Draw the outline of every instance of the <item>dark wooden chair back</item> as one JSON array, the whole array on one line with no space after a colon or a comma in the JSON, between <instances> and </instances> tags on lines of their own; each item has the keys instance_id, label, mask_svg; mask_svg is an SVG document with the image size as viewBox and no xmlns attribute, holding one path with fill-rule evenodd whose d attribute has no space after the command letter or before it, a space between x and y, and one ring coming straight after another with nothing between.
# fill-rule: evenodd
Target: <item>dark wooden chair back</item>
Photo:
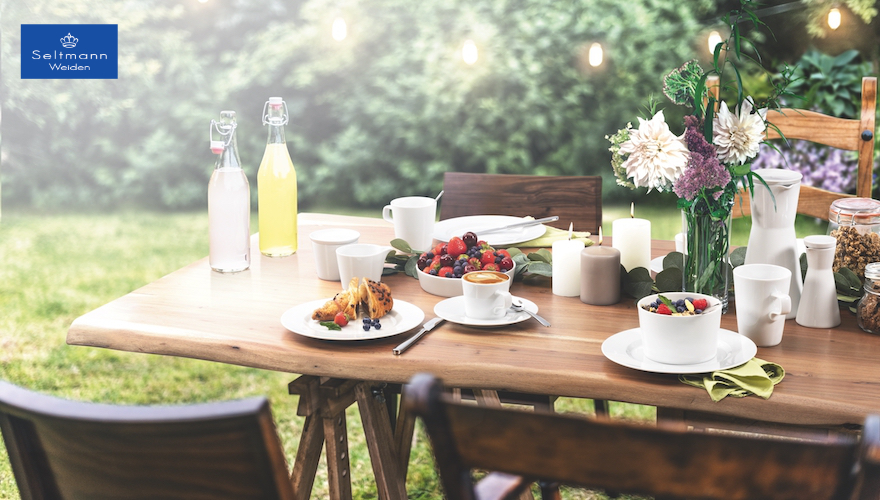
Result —
<instances>
[{"instance_id":1,"label":"dark wooden chair back","mask_svg":"<svg viewBox=\"0 0 880 500\"><path fill-rule=\"evenodd\" d=\"M875 139L874 135L877 104L877 77L865 77L862 81L862 101L860 115L858 119L847 119L830 116L812 111L786 108L767 112L766 121L771 124L767 130L767 139L780 139L780 131L786 139L800 139L858 153L858 167L856 193L857 197L872 198L873 159ZM818 188L801 185L797 213L828 220L830 204L835 200L854 195L833 192ZM748 194L741 192L734 204L734 217L751 214Z\"/></svg>"},{"instance_id":2,"label":"dark wooden chair back","mask_svg":"<svg viewBox=\"0 0 880 500\"><path fill-rule=\"evenodd\" d=\"M22 500L131 499L292 499L293 495L285 459L266 398L172 407L130 407L69 401L37 393L0 381L0 427Z\"/></svg>"},{"instance_id":3,"label":"dark wooden chair back","mask_svg":"<svg viewBox=\"0 0 880 500\"><path fill-rule=\"evenodd\" d=\"M691 432L539 412L527 412L450 402L439 380L430 375L419 374L406 387L406 400L410 410L423 420L431 440L442 484L448 498L472 499L513 498L536 479L616 492L655 495L670 498L744 499L877 499L880 494L880 416L868 417L861 441L852 436L838 437L833 441L785 440L751 435ZM471 469L493 471L476 485L472 480Z\"/></svg>"},{"instance_id":4,"label":"dark wooden chair back","mask_svg":"<svg viewBox=\"0 0 880 500\"><path fill-rule=\"evenodd\" d=\"M440 220L472 215L507 215L520 217L531 216L538 218L556 215L561 219L549 225L566 230L572 222L575 230L596 233L602 221L602 181L600 176L547 176L445 172L443 192L441 200Z\"/></svg>"}]
</instances>

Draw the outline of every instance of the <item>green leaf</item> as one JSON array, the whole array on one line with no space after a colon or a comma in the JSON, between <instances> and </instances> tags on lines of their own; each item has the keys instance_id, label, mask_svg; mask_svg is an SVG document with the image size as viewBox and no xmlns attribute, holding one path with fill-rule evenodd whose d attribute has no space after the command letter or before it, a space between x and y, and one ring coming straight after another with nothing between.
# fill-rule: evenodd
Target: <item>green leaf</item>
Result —
<instances>
[{"instance_id":1,"label":"green leaf","mask_svg":"<svg viewBox=\"0 0 880 500\"><path fill-rule=\"evenodd\" d=\"M623 291L636 299L640 299L651 294L654 284L649 272L646 268L641 267L635 268L631 271L628 274L621 265L622 272L625 277L623 280Z\"/></svg>"},{"instance_id":2,"label":"green leaf","mask_svg":"<svg viewBox=\"0 0 880 500\"><path fill-rule=\"evenodd\" d=\"M840 274L846 279L849 286L860 291L863 284L861 280L850 268L843 267L837 272Z\"/></svg>"},{"instance_id":3,"label":"green leaf","mask_svg":"<svg viewBox=\"0 0 880 500\"><path fill-rule=\"evenodd\" d=\"M529 264L528 267L528 273L535 274L548 277L552 277L552 265L548 263L544 262L540 262L536 261Z\"/></svg>"},{"instance_id":4,"label":"green leaf","mask_svg":"<svg viewBox=\"0 0 880 500\"><path fill-rule=\"evenodd\" d=\"M659 292L671 292L682 291L683 276L681 268L675 267L668 267L656 275L656 287Z\"/></svg>"},{"instance_id":5,"label":"green leaf","mask_svg":"<svg viewBox=\"0 0 880 500\"><path fill-rule=\"evenodd\" d=\"M808 262L806 257L806 253L802 253L799 259L800 266L801 270L801 277L802 281L805 280L806 274L807 272Z\"/></svg>"},{"instance_id":6,"label":"green leaf","mask_svg":"<svg viewBox=\"0 0 880 500\"><path fill-rule=\"evenodd\" d=\"M410 245L403 239L396 238L390 241L390 245L394 248L406 254L414 253Z\"/></svg>"},{"instance_id":7,"label":"green leaf","mask_svg":"<svg viewBox=\"0 0 880 500\"><path fill-rule=\"evenodd\" d=\"M338 325L333 321L321 321L320 324L321 325L327 328L328 330L341 331L341 327Z\"/></svg>"},{"instance_id":8,"label":"green leaf","mask_svg":"<svg viewBox=\"0 0 880 500\"><path fill-rule=\"evenodd\" d=\"M546 249L544 248L528 254L528 259L534 261L552 263L552 253Z\"/></svg>"},{"instance_id":9,"label":"green leaf","mask_svg":"<svg viewBox=\"0 0 880 500\"><path fill-rule=\"evenodd\" d=\"M671 252L665 256L663 260L663 269L676 268L680 269L680 270L684 269L684 254L677 252Z\"/></svg>"},{"instance_id":10,"label":"green leaf","mask_svg":"<svg viewBox=\"0 0 880 500\"><path fill-rule=\"evenodd\" d=\"M747 247L743 246L735 249L730 253L730 263L733 268L737 267L741 265L744 265L745 257L747 251Z\"/></svg>"},{"instance_id":11,"label":"green leaf","mask_svg":"<svg viewBox=\"0 0 880 500\"><path fill-rule=\"evenodd\" d=\"M418 267L418 256L414 256L409 258L405 264L404 270L405 274L412 277L417 278L417 272L419 272Z\"/></svg>"}]
</instances>

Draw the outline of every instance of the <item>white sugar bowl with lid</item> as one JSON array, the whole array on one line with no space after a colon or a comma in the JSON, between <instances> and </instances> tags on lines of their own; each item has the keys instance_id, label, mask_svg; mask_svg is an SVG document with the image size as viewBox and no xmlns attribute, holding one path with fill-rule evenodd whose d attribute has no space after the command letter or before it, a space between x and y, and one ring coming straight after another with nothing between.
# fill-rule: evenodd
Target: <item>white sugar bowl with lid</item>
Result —
<instances>
[{"instance_id":1,"label":"white sugar bowl with lid","mask_svg":"<svg viewBox=\"0 0 880 500\"><path fill-rule=\"evenodd\" d=\"M360 233L352 229L340 228L329 228L319 230L312 232L309 236L312 243L312 249L315 256L316 271L319 278L323 280L334 281L340 281L340 272L337 259L336 249L344 245L354 244L358 243L359 239Z\"/></svg>"},{"instance_id":2,"label":"white sugar bowl with lid","mask_svg":"<svg viewBox=\"0 0 880 500\"><path fill-rule=\"evenodd\" d=\"M663 292L663 296L673 302L686 299L705 299L707 304L705 313L686 316L672 316L649 311L645 307L657 300L659 295L651 295L638 300L638 313L644 356L649 359L660 363L681 365L702 363L717 357L721 315L720 301L716 297L690 292Z\"/></svg>"}]
</instances>

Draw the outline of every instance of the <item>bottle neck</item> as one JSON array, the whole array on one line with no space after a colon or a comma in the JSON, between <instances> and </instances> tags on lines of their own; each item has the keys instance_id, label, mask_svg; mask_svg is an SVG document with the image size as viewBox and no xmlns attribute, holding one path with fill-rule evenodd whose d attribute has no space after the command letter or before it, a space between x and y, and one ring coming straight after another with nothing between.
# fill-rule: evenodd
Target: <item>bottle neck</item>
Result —
<instances>
[{"instance_id":1,"label":"bottle neck","mask_svg":"<svg viewBox=\"0 0 880 500\"><path fill-rule=\"evenodd\" d=\"M222 153L219 156L215 165L216 169L226 168L241 169L241 164L237 148L237 140L233 129L232 136L224 148Z\"/></svg>"},{"instance_id":2,"label":"bottle neck","mask_svg":"<svg viewBox=\"0 0 880 500\"><path fill-rule=\"evenodd\" d=\"M268 137L267 144L286 144L285 134L283 125L275 125L270 122L268 126Z\"/></svg>"}]
</instances>

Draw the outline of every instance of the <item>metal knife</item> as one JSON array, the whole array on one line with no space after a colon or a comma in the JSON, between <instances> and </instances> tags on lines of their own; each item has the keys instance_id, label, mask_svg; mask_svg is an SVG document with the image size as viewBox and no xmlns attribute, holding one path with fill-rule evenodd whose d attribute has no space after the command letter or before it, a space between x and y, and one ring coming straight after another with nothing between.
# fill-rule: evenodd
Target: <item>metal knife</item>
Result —
<instances>
[{"instance_id":1,"label":"metal knife","mask_svg":"<svg viewBox=\"0 0 880 500\"><path fill-rule=\"evenodd\" d=\"M445 320L439 317L436 317L423 324L422 328L414 335L410 338L393 349L393 353L396 355L400 355L434 328Z\"/></svg>"},{"instance_id":2,"label":"metal knife","mask_svg":"<svg viewBox=\"0 0 880 500\"><path fill-rule=\"evenodd\" d=\"M525 227L541 224L547 222L552 222L558 220L560 216L552 216L539 219L529 220L500 227L480 230L479 229L474 232L477 234L483 234Z\"/></svg>"}]
</instances>

